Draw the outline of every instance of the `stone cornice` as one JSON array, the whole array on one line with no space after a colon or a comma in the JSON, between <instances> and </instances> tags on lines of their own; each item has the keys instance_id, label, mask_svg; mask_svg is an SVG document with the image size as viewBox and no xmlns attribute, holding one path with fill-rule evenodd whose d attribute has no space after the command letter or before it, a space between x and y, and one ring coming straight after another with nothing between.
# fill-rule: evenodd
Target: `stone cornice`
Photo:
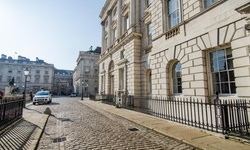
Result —
<instances>
[{"instance_id":1,"label":"stone cornice","mask_svg":"<svg viewBox=\"0 0 250 150\"><path fill-rule=\"evenodd\" d=\"M250 12L250 2L246 3L246 4L235 9L236 11L242 14L249 14Z\"/></svg>"},{"instance_id":2,"label":"stone cornice","mask_svg":"<svg viewBox=\"0 0 250 150\"><path fill-rule=\"evenodd\" d=\"M115 64L119 66L126 63L127 63L127 59L123 58L125 59L123 59L117 62L119 63Z\"/></svg>"},{"instance_id":3,"label":"stone cornice","mask_svg":"<svg viewBox=\"0 0 250 150\"><path fill-rule=\"evenodd\" d=\"M100 18L104 17L102 16L105 15L106 10L107 11L110 4L112 0L106 0L106 2L103 7L99 15Z\"/></svg>"},{"instance_id":4,"label":"stone cornice","mask_svg":"<svg viewBox=\"0 0 250 150\"><path fill-rule=\"evenodd\" d=\"M151 12L145 12L145 13L142 19L144 23L147 23L151 21Z\"/></svg>"}]
</instances>

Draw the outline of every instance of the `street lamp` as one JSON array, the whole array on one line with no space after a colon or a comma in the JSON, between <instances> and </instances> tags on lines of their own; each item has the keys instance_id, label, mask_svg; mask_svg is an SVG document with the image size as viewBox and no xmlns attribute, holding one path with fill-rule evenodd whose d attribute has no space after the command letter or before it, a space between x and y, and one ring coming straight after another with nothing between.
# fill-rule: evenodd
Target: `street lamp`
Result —
<instances>
[{"instance_id":1,"label":"street lamp","mask_svg":"<svg viewBox=\"0 0 250 150\"><path fill-rule=\"evenodd\" d=\"M29 71L27 66L24 71L25 79L24 87L23 98L23 106L25 109L26 105L25 107L26 103L26 88L27 76L29 75Z\"/></svg>"},{"instance_id":2,"label":"street lamp","mask_svg":"<svg viewBox=\"0 0 250 150\"><path fill-rule=\"evenodd\" d=\"M81 100L83 100L83 88L88 87L88 84L87 83L82 81L82 91Z\"/></svg>"}]
</instances>

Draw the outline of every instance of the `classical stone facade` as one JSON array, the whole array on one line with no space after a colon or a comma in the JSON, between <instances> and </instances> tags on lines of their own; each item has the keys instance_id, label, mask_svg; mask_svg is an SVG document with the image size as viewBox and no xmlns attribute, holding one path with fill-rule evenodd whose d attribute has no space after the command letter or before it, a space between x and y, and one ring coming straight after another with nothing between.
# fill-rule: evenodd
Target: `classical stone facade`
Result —
<instances>
[{"instance_id":1,"label":"classical stone facade","mask_svg":"<svg viewBox=\"0 0 250 150\"><path fill-rule=\"evenodd\" d=\"M80 51L76 62L77 62L77 66L75 68L73 72L73 88L75 93L80 96L82 95L84 96L88 96L91 94L97 94L98 92L98 76L99 70L98 61L101 49L102 48L98 47L94 50L93 51L91 46L91 49L88 51Z\"/></svg>"},{"instance_id":2,"label":"classical stone facade","mask_svg":"<svg viewBox=\"0 0 250 150\"><path fill-rule=\"evenodd\" d=\"M141 95L141 79L140 75L141 57L141 37L142 37L140 25L140 13L136 6L140 7L140 1L115 1L107 0L102 10L100 17L102 20L102 51L99 62L100 73L99 76L99 94L115 94L119 95L124 94L128 94Z\"/></svg>"},{"instance_id":3,"label":"classical stone facade","mask_svg":"<svg viewBox=\"0 0 250 150\"><path fill-rule=\"evenodd\" d=\"M51 90L53 85L54 71L54 65L52 64L47 63L42 60L38 59L37 57L35 61L32 61L26 57L18 56L18 59L14 59L11 57L6 58L8 57L5 55L3 53L0 59L0 90L4 91L6 86L10 84L9 83L14 76L15 81L15 85L16 89L17 87L19 88L19 92L22 93L24 89L25 78L24 71L27 67L29 71L29 74L27 78L27 85L26 90L28 94L30 92L28 91L33 91L33 94L42 89Z\"/></svg>"},{"instance_id":4,"label":"classical stone facade","mask_svg":"<svg viewBox=\"0 0 250 150\"><path fill-rule=\"evenodd\" d=\"M52 91L53 95L69 95L74 91L73 86L73 70L67 70L59 69L55 69L55 71L53 87Z\"/></svg>"},{"instance_id":5,"label":"classical stone facade","mask_svg":"<svg viewBox=\"0 0 250 150\"><path fill-rule=\"evenodd\" d=\"M99 62L100 71L99 78L99 93L110 94L148 95L155 96L178 96L199 97L213 99L217 90L221 99L226 98L250 98L250 65L249 61L250 41L250 35L246 27L250 20L249 13L250 4L248 0L241 0L239 1L231 0L143 0L139 1L129 0L107 0L100 14L102 22L102 50Z\"/></svg>"}]
</instances>

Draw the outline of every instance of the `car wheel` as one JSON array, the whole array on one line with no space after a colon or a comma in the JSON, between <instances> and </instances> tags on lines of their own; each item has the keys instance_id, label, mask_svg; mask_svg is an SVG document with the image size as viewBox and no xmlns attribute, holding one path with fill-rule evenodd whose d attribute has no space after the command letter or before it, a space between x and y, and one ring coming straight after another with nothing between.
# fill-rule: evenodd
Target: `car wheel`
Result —
<instances>
[{"instance_id":1,"label":"car wheel","mask_svg":"<svg viewBox=\"0 0 250 150\"><path fill-rule=\"evenodd\" d=\"M33 101L33 105L36 105L35 101L34 103Z\"/></svg>"}]
</instances>

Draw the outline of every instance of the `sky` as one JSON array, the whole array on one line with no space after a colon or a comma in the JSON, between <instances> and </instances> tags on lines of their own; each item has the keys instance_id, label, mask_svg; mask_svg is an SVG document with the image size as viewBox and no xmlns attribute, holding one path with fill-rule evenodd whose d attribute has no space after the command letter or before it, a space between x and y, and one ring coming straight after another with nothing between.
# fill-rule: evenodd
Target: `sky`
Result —
<instances>
[{"instance_id":1,"label":"sky","mask_svg":"<svg viewBox=\"0 0 250 150\"><path fill-rule=\"evenodd\" d=\"M80 50L81 51L88 51L92 45L94 50L97 46L101 46L101 21L99 15L106 0L0 0L0 56L2 53L15 59L20 55L28 58L32 61L35 61L37 57L48 63L53 64L58 69L72 70L77 66L76 61Z\"/></svg>"}]
</instances>

